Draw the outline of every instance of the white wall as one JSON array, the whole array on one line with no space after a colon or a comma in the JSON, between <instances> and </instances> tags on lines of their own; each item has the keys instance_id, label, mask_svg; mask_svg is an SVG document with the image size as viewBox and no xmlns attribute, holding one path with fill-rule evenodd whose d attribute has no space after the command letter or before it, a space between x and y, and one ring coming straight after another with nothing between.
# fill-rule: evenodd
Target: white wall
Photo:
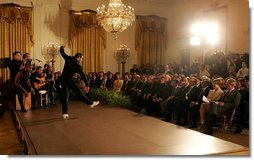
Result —
<instances>
[{"instance_id":1,"label":"white wall","mask_svg":"<svg viewBox=\"0 0 254 160\"><path fill-rule=\"evenodd\" d=\"M191 61L202 54L202 50L201 46L193 47L189 46L190 31L190 27L194 20L202 18L204 11L209 10L212 4L216 2L215 0L169 0L121 0L124 4L132 6L135 10L135 15L152 15L152 14L168 18L168 45L167 54L164 63L175 62L173 61L180 62L180 58L179 54L181 49L190 49ZM0 3L8 3L13 2L25 6L33 6L34 20L33 18L34 32L34 45L31 51L35 59L42 59L42 48L49 42L56 42L60 44L68 44L69 36L69 10L82 10L89 9L96 10L97 7L103 4L108 5L108 0L0 0ZM242 52L249 51L249 33L248 0L218 0L220 6L224 5L228 6L227 25L228 32L227 43L227 51ZM104 60L104 71L111 71L116 72L119 68L114 57L114 53L117 47L121 44L125 44L131 48L131 54L128 62L126 65L126 72L131 68L133 64L137 63L137 53L134 46L135 40L135 21L133 25L123 32L118 34L118 39L115 41L110 33L107 34L107 41ZM59 56L56 63L56 70L62 70L63 65L63 61ZM66 53L69 53L68 48Z\"/></svg>"},{"instance_id":2,"label":"white wall","mask_svg":"<svg viewBox=\"0 0 254 160\"><path fill-rule=\"evenodd\" d=\"M168 12L168 51L166 58L166 62L174 62L172 61L180 62L180 56L179 56L181 49L186 49L190 50L190 62L193 62L198 57L200 61L202 60L203 48L208 52L212 52L217 49L221 49L223 45L226 47L222 49L226 52L234 52L241 53L248 52L250 43L249 38L249 15L248 0L188 0L186 2L171 8L170 12ZM191 25L200 20L204 20L207 11L209 11L216 16L220 18L217 19L223 19L222 16L226 17L225 24L226 33L225 40L225 45L218 44L214 46L201 45L199 46L190 46L191 29ZM216 9L225 7L226 12L225 16L222 11L220 16L217 15L221 13Z\"/></svg>"},{"instance_id":3,"label":"white wall","mask_svg":"<svg viewBox=\"0 0 254 160\"><path fill-rule=\"evenodd\" d=\"M31 51L35 59L39 59L44 60L42 56L42 50L45 45L49 42L56 42L60 44L68 44L69 20L69 10L82 10L89 9L96 10L97 7L103 5L103 4L107 5L109 1L103 0L98 0L94 1L90 0L51 0L44 1L46 0L1 0L0 3L9 3L11 2L19 4L23 6L33 6L34 8L33 12L34 16L33 22L34 28L34 45ZM114 40L112 35L109 32L107 35L107 41L104 60L104 72L109 70L115 72L119 69L114 55L115 49L121 45L119 44L126 44L131 50L131 54L128 63L126 63L126 72L130 69L133 64L137 63L137 53L134 48L135 38L135 21L134 24L124 32L118 34L118 39ZM145 5L141 0L137 3L129 0L127 1L123 1L124 4L129 5L135 8L135 14L144 15L151 14L155 14L160 15L163 10L159 9L161 7L155 2L155 6L151 5ZM61 70L63 66L63 61L59 56L56 62L56 70ZM67 54L69 51L67 48Z\"/></svg>"}]
</instances>

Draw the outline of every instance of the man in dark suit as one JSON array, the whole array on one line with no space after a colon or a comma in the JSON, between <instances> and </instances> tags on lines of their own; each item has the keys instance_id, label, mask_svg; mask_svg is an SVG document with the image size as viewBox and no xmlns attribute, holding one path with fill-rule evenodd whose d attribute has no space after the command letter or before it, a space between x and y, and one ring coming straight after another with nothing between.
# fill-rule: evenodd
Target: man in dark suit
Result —
<instances>
[{"instance_id":1,"label":"man in dark suit","mask_svg":"<svg viewBox=\"0 0 254 160\"><path fill-rule=\"evenodd\" d=\"M205 120L205 129L203 132L203 133L211 135L213 134L212 128L217 122L218 115L219 116L224 115L228 115L231 113L232 115L233 110L240 104L241 96L241 94L235 88L236 84L236 80L232 78L229 78L226 82L227 91L226 89L218 102L211 102L210 109L207 117Z\"/></svg>"},{"instance_id":2,"label":"man in dark suit","mask_svg":"<svg viewBox=\"0 0 254 160\"><path fill-rule=\"evenodd\" d=\"M197 119L200 107L203 102L202 97L203 99L203 95L204 96L208 97L207 96L210 90L210 88L208 87L210 83L210 80L208 79L202 79L201 84L201 90L199 95L198 96L197 101L191 101L189 105L190 109L189 114L190 119L192 122L191 126L188 128L196 128L197 126Z\"/></svg>"},{"instance_id":3,"label":"man in dark suit","mask_svg":"<svg viewBox=\"0 0 254 160\"><path fill-rule=\"evenodd\" d=\"M113 88L112 83L108 78L108 76L109 75L105 74L104 73L103 78L102 84L100 88L103 89L112 89Z\"/></svg>"},{"instance_id":4,"label":"man in dark suit","mask_svg":"<svg viewBox=\"0 0 254 160\"><path fill-rule=\"evenodd\" d=\"M95 84L96 88L101 88L102 86L103 81L104 79L104 75L103 77L104 73L103 72L99 72L98 75L98 76L95 81Z\"/></svg>"},{"instance_id":5,"label":"man in dark suit","mask_svg":"<svg viewBox=\"0 0 254 160\"><path fill-rule=\"evenodd\" d=\"M180 118L183 118L183 123L179 124L182 125L188 125L188 118L189 106L191 102L196 101L197 101L198 96L200 93L200 88L197 87L197 79L194 77L190 77L189 82L189 88L187 92L186 92L184 97L183 95L179 102L177 108L177 115L181 116L179 118L178 116L178 121L182 119Z\"/></svg>"},{"instance_id":6,"label":"man in dark suit","mask_svg":"<svg viewBox=\"0 0 254 160\"><path fill-rule=\"evenodd\" d=\"M179 91L176 95L176 97L175 95L176 100L175 104L172 106L168 106L174 108L172 109L173 111L176 110L177 116L177 120L176 124L179 125L187 125L187 119L185 119L183 123L182 123L181 119L186 116L184 115L186 114L184 109L187 107L182 105L187 105L185 104L186 98L185 100L186 96L186 95L190 89L189 81L187 77L183 77L180 82L181 89Z\"/></svg>"},{"instance_id":7,"label":"man in dark suit","mask_svg":"<svg viewBox=\"0 0 254 160\"><path fill-rule=\"evenodd\" d=\"M133 74L135 73L138 74L140 73L140 71L136 63L135 65L134 63L133 68L130 69L130 73Z\"/></svg>"}]
</instances>

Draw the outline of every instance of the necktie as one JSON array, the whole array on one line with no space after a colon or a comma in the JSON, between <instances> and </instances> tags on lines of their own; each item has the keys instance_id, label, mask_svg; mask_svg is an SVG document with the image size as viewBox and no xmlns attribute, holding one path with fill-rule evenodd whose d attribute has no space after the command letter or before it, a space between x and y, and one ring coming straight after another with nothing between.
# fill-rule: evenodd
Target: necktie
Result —
<instances>
[{"instance_id":1,"label":"necktie","mask_svg":"<svg viewBox=\"0 0 254 160\"><path fill-rule=\"evenodd\" d=\"M104 79L103 82L102 86L105 87L106 85L106 79Z\"/></svg>"}]
</instances>

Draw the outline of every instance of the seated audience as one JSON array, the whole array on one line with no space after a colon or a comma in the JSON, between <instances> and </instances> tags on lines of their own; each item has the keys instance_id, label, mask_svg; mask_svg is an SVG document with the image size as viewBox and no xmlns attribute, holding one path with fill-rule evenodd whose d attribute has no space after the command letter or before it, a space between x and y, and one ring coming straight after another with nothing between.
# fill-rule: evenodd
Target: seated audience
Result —
<instances>
[{"instance_id":1,"label":"seated audience","mask_svg":"<svg viewBox=\"0 0 254 160\"><path fill-rule=\"evenodd\" d=\"M234 121L236 125L236 131L235 129L234 133L241 133L243 128L245 128L249 129L249 89L248 80L244 79L238 79L236 89L240 92L241 96L241 100L239 105L236 109L235 118L234 116L235 121Z\"/></svg>"},{"instance_id":2,"label":"seated audience","mask_svg":"<svg viewBox=\"0 0 254 160\"><path fill-rule=\"evenodd\" d=\"M241 94L235 88L236 84L236 80L232 78L228 78L226 82L227 90L224 91L222 96L221 96L220 100L215 102L211 102L210 108L208 114L208 115L205 120L205 130L202 132L206 134L212 135L213 133L212 127L217 123L217 120L218 116L232 114L233 111L240 103L241 98Z\"/></svg>"},{"instance_id":3,"label":"seated audience","mask_svg":"<svg viewBox=\"0 0 254 160\"><path fill-rule=\"evenodd\" d=\"M214 79L212 83L213 85L213 89L209 91L208 96L207 94L207 98L210 102L217 101L220 99L223 93L223 91L220 86L222 85L222 79L220 78L216 78L218 79ZM210 103L202 103L200 109L200 122L202 126L204 123L205 116L207 112L208 112L210 107Z\"/></svg>"},{"instance_id":4,"label":"seated audience","mask_svg":"<svg viewBox=\"0 0 254 160\"><path fill-rule=\"evenodd\" d=\"M247 66L246 62L242 62L242 68L239 69L236 75L237 78L244 78L248 76L249 76L249 70Z\"/></svg>"},{"instance_id":5,"label":"seated audience","mask_svg":"<svg viewBox=\"0 0 254 160\"><path fill-rule=\"evenodd\" d=\"M189 105L190 109L189 118L192 122L192 125L188 128L196 128L197 126L197 119L201 104L203 103L203 99L202 101L203 96L204 96L208 97L207 96L210 90L209 86L210 82L210 79L206 78L202 79L201 83L201 87L200 92L197 99L195 100L197 101L191 101Z\"/></svg>"}]
</instances>

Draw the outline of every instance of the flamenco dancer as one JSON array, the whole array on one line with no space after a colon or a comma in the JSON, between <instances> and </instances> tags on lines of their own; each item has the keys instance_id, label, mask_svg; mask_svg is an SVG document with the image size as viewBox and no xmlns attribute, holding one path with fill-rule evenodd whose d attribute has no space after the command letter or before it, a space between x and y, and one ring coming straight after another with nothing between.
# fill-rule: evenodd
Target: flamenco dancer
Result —
<instances>
[{"instance_id":1,"label":"flamenco dancer","mask_svg":"<svg viewBox=\"0 0 254 160\"><path fill-rule=\"evenodd\" d=\"M72 78L75 73L79 73L86 86L85 88L84 86L84 92L88 93L89 91L89 89L86 77L84 72L83 72L80 64L81 64L83 57L84 56L80 53L79 52L77 53L73 56L69 56L65 53L64 48L64 46L61 46L60 49L61 56L64 58L65 62L62 74L60 80L61 83L60 88L60 97L62 105L62 111L64 120L65 119L69 118L68 111L68 96L67 98L68 93L68 89L71 89L77 96L79 98L84 102L90 106L92 108L100 103L99 101L92 101L87 97L83 94L83 90L81 90L77 83L75 83L72 79Z\"/></svg>"}]
</instances>

